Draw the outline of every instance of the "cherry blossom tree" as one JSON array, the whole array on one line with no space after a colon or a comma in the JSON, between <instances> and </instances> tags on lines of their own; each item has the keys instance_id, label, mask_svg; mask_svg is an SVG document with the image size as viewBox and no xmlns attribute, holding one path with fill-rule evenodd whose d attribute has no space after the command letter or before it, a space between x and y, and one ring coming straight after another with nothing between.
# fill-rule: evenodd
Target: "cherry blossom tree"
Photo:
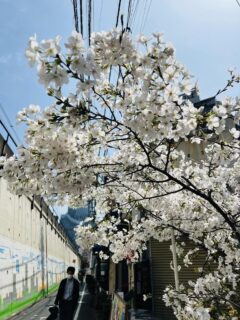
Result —
<instances>
[{"instance_id":1,"label":"cherry blossom tree","mask_svg":"<svg viewBox=\"0 0 240 320\"><path fill-rule=\"evenodd\" d=\"M37 105L31 105L18 113L18 120L26 124L26 146L19 147L17 156L2 159L2 175L9 183L11 189L15 194L40 195L52 202L77 206L91 199L96 199L96 212L94 227L84 224L77 229L77 238L83 249L97 244L108 246L114 263L124 259L134 262L138 260L148 241L152 238L162 241L170 241L172 229L175 233L177 244L177 254L182 257L185 265L191 264L192 258L200 250L204 251L206 259L198 279L176 289L168 287L164 296L167 305L172 305L178 319L239 319L239 289L240 242L239 179L240 159L239 130L240 98L224 98L221 102L217 96L240 81L240 77L232 69L226 86L214 95L215 105L209 110L203 106L195 107L192 97L197 88L185 67L177 61L172 45L165 42L161 33L154 33L150 38L140 35L136 43L125 30L114 29L108 32L92 33L90 48L86 48L80 34L73 32L62 49L59 38L38 42L36 36L30 38L26 53L30 66L37 66L39 82L45 86L48 94L53 98L53 104L42 110ZM195 249L185 252L184 240L193 242ZM102 259L108 259L105 253L99 252Z\"/></svg>"}]
</instances>

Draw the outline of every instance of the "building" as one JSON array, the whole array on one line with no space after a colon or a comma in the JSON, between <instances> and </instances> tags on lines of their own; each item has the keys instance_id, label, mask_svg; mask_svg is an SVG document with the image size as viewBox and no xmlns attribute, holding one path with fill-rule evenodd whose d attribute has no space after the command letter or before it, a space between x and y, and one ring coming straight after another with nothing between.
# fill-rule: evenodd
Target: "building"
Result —
<instances>
[{"instance_id":1,"label":"building","mask_svg":"<svg viewBox=\"0 0 240 320\"><path fill-rule=\"evenodd\" d=\"M170 248L172 242L166 242L160 243L156 240L152 239L148 245L148 250L142 256L140 262L133 264L128 264L126 260L116 264L108 260L108 266L102 266L107 263L96 258L95 273L97 279L99 283L103 282L103 275L108 283L108 289L109 293L119 292L131 308L138 309L145 309L148 320L152 317L157 320L177 320L173 313L172 308L166 307L162 299L166 286L171 285L175 287L174 271L169 267L173 258L173 254ZM190 267L186 268L179 258L177 263L182 266L181 270L178 274L179 282L183 284L187 284L189 280L193 281L199 277L199 270L195 266L204 265L206 257L204 252L199 252L195 259ZM199 145L194 145L184 142L179 147L190 157L199 160L204 158L203 146ZM206 113L216 104L215 98L209 98L201 101L195 92L191 98L196 108L203 106ZM194 249L194 244L187 239L182 239L186 244L186 250ZM152 298L148 299L147 301L143 301L143 295L151 293ZM142 310L139 317L135 312L135 319L143 319ZM103 269L108 270L108 274L104 273ZM94 251L99 251L95 249Z\"/></svg>"},{"instance_id":2,"label":"building","mask_svg":"<svg viewBox=\"0 0 240 320\"><path fill-rule=\"evenodd\" d=\"M75 233L74 229L83 221L89 216L89 212L88 207L84 207L82 208L68 208L68 209L67 213L61 216L60 222L63 227L64 227L65 231L71 240L71 241L77 245L75 238Z\"/></svg>"}]
</instances>

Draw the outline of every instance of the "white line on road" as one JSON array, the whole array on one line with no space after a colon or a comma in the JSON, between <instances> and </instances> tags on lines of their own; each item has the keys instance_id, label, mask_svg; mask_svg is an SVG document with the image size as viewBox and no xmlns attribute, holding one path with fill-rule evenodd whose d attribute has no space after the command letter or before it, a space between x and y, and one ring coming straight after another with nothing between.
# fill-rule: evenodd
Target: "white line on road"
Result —
<instances>
[{"instance_id":1,"label":"white line on road","mask_svg":"<svg viewBox=\"0 0 240 320\"><path fill-rule=\"evenodd\" d=\"M81 298L79 302L78 303L78 307L74 317L74 320L77 320L79 315L82 304L82 301L85 294L86 284L85 282L84 285L83 290L81 294Z\"/></svg>"}]
</instances>

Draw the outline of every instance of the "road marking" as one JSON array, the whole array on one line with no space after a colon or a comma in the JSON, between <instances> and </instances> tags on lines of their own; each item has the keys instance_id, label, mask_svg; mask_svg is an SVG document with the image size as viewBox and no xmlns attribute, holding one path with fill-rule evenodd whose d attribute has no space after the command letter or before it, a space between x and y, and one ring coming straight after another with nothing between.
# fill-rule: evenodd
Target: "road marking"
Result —
<instances>
[{"instance_id":1,"label":"road marking","mask_svg":"<svg viewBox=\"0 0 240 320\"><path fill-rule=\"evenodd\" d=\"M77 310L75 314L74 320L77 320L79 315L82 304L82 301L85 294L86 284L87 283L84 283L84 287L82 292L81 293L81 298L78 304L78 306Z\"/></svg>"}]
</instances>

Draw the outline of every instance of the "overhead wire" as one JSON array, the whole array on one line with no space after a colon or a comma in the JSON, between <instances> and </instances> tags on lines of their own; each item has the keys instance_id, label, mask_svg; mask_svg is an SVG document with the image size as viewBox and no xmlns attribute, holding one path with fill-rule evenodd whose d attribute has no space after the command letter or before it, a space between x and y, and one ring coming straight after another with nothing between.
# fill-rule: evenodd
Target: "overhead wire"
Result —
<instances>
[{"instance_id":1,"label":"overhead wire","mask_svg":"<svg viewBox=\"0 0 240 320\"><path fill-rule=\"evenodd\" d=\"M129 0L127 8L127 17L126 26L125 30L128 32L132 32L134 22L135 22L136 15L138 8L140 0L136 0L135 8L134 5L134 0ZM75 25L76 30L79 32L79 23L80 25L80 31L83 37L84 28L83 27L84 24L83 21L83 0L79 0L79 19L78 16L78 11L77 0L72 0L73 2ZM94 2L92 5L92 0L86 0L86 13L88 16L87 22L88 36L88 44L90 48L91 43L92 21L92 15L94 21L94 12L93 14L94 6ZM145 26L150 9L151 4L152 0L150 2L147 10L146 11L147 5L147 0L146 0L144 8L143 17L141 27L142 30ZM120 18L120 14L122 6L125 7L125 0L118 0L117 13L115 27L118 27ZM99 19L99 28L102 16L103 0L101 0L101 3ZM122 30L124 28L123 14L121 15ZM116 83L117 88L120 75L120 70L119 70ZM111 80L112 68L110 68L109 77L109 81ZM104 157L107 153L107 150L104 151ZM101 147L99 150L99 155L101 152Z\"/></svg>"},{"instance_id":2,"label":"overhead wire","mask_svg":"<svg viewBox=\"0 0 240 320\"><path fill-rule=\"evenodd\" d=\"M133 17L133 15L136 14L137 7L139 3L139 0L136 0L136 4L134 9L134 0L129 0L128 3L128 9L127 7L128 12L127 17L126 28L124 28L123 22L123 18L121 15L122 24L122 28L129 32L130 30L131 32ZM119 0L117 8L117 13L116 22L115 26L118 27L119 23L119 20L122 3L122 0ZM110 68L109 76L109 80L110 82L112 72L112 68ZM120 75L120 70L118 73L117 79L117 83L118 83ZM125 5L125 2L124 3Z\"/></svg>"},{"instance_id":3,"label":"overhead wire","mask_svg":"<svg viewBox=\"0 0 240 320\"><path fill-rule=\"evenodd\" d=\"M117 28L118 26L120 13L122 0L119 0L117 12L117 15L115 27Z\"/></svg>"},{"instance_id":4,"label":"overhead wire","mask_svg":"<svg viewBox=\"0 0 240 320\"><path fill-rule=\"evenodd\" d=\"M240 1L238 0L236 0L237 3L240 8Z\"/></svg>"},{"instance_id":5,"label":"overhead wire","mask_svg":"<svg viewBox=\"0 0 240 320\"><path fill-rule=\"evenodd\" d=\"M95 4L94 0L93 0L92 5L92 24L91 29L92 27L92 33L95 29L95 18L94 20L95 14Z\"/></svg>"},{"instance_id":6,"label":"overhead wire","mask_svg":"<svg viewBox=\"0 0 240 320\"><path fill-rule=\"evenodd\" d=\"M136 8L138 4L139 0L136 0L136 5L134 9L134 0L129 0L128 2L128 6L127 11L128 9L127 17L126 28L124 28L123 21L123 16L121 16L122 24L122 28L126 30L127 32L131 31L131 24L133 20L133 14L136 13ZM122 2L122 0L119 0L117 10L116 27L118 27L120 14ZM117 88L118 84L120 76L120 69L118 72L116 83L116 86ZM109 79L110 82L112 72L112 68L110 68Z\"/></svg>"},{"instance_id":7,"label":"overhead wire","mask_svg":"<svg viewBox=\"0 0 240 320\"><path fill-rule=\"evenodd\" d=\"M132 28L131 28L133 31L133 26L136 14L138 6L140 1L136 0L136 4L134 8L134 3L133 1L132 9L132 13L131 18L129 23L132 25Z\"/></svg>"},{"instance_id":8,"label":"overhead wire","mask_svg":"<svg viewBox=\"0 0 240 320\"><path fill-rule=\"evenodd\" d=\"M14 128L13 124L12 124L10 119L9 119L8 115L5 110L1 103L0 104L0 108L3 114L6 121L14 134L14 135L16 139L21 146L22 142L17 133L15 129Z\"/></svg>"},{"instance_id":9,"label":"overhead wire","mask_svg":"<svg viewBox=\"0 0 240 320\"><path fill-rule=\"evenodd\" d=\"M145 0L144 6L143 9L142 19L140 21L140 33L141 33L143 22L145 17L146 11L148 0Z\"/></svg>"},{"instance_id":10,"label":"overhead wire","mask_svg":"<svg viewBox=\"0 0 240 320\"><path fill-rule=\"evenodd\" d=\"M122 0L119 0L118 2L117 11L115 27L117 28L119 24L120 15L122 4ZM131 8L132 0L129 0L128 6L128 10L127 21L126 30L128 29L129 21L130 23L131 12ZM110 66L109 75L108 80L109 78L109 82L111 81L112 73L112 66ZM120 69L117 76L116 84L116 88L117 88L119 80L120 74ZM104 149L103 155L106 156L108 152L107 148L105 151ZM99 156L101 152L101 148L99 148ZM105 107L104 114L105 115L106 113L106 109ZM121 21L123 19L122 15L121 17ZM123 21L122 23L122 30L123 28ZM116 98L115 101L116 103ZM124 3L125 5L125 2ZM112 118L112 115L111 116Z\"/></svg>"},{"instance_id":11,"label":"overhead wire","mask_svg":"<svg viewBox=\"0 0 240 320\"><path fill-rule=\"evenodd\" d=\"M129 23L131 15L132 5L132 0L129 0L128 7L127 21L126 26L126 30L130 29L129 28Z\"/></svg>"},{"instance_id":12,"label":"overhead wire","mask_svg":"<svg viewBox=\"0 0 240 320\"><path fill-rule=\"evenodd\" d=\"M79 24L78 13L78 9L77 0L72 0L74 15L75 29L78 33L79 31Z\"/></svg>"},{"instance_id":13,"label":"overhead wire","mask_svg":"<svg viewBox=\"0 0 240 320\"><path fill-rule=\"evenodd\" d=\"M122 0L119 0L117 8L117 14L115 26L117 29L119 22L120 12L121 8ZM109 78L108 76L109 81L109 83L111 78L112 72L112 65L110 68L109 74Z\"/></svg>"},{"instance_id":14,"label":"overhead wire","mask_svg":"<svg viewBox=\"0 0 240 320\"><path fill-rule=\"evenodd\" d=\"M92 18L92 0L88 0L88 43L90 47L91 44L91 34Z\"/></svg>"},{"instance_id":15,"label":"overhead wire","mask_svg":"<svg viewBox=\"0 0 240 320\"><path fill-rule=\"evenodd\" d=\"M144 29L147 21L147 20L150 10L152 2L152 0L150 0L149 3L148 7L146 11L144 10L146 12L145 17L146 18L143 18L140 30L141 33Z\"/></svg>"},{"instance_id":16,"label":"overhead wire","mask_svg":"<svg viewBox=\"0 0 240 320\"><path fill-rule=\"evenodd\" d=\"M130 19L130 23L132 26L133 29L133 23L137 10L138 6L140 2L141 1L135 0L133 0L132 9L131 17Z\"/></svg>"},{"instance_id":17,"label":"overhead wire","mask_svg":"<svg viewBox=\"0 0 240 320\"><path fill-rule=\"evenodd\" d=\"M81 0L79 0L79 6L80 20L80 31L82 35L83 38L83 30L84 32L83 27L83 1Z\"/></svg>"},{"instance_id":18,"label":"overhead wire","mask_svg":"<svg viewBox=\"0 0 240 320\"><path fill-rule=\"evenodd\" d=\"M133 14L132 21L131 19L132 28L132 32L134 32L135 26L135 24L137 28L136 20L137 22L138 12L140 8L139 3L140 5L140 1L137 0Z\"/></svg>"},{"instance_id":19,"label":"overhead wire","mask_svg":"<svg viewBox=\"0 0 240 320\"><path fill-rule=\"evenodd\" d=\"M85 0L85 10L86 22L85 26L86 24L86 37L87 39L88 27L88 0Z\"/></svg>"},{"instance_id":20,"label":"overhead wire","mask_svg":"<svg viewBox=\"0 0 240 320\"><path fill-rule=\"evenodd\" d=\"M75 24L75 28L79 33L79 25L80 27L80 31L83 37L84 28L83 13L83 0L79 0L79 18L78 15L78 5L77 0L72 0L74 13ZM131 30L131 26L133 25L133 21L136 15L138 4L139 6L139 0L137 0L134 3L135 0L128 0L127 11L126 30L129 31ZM92 20L94 20L94 15L93 11L94 9L94 5L91 0L86 0L86 5L87 23L88 43L89 47L91 44ZM122 4L124 7L125 3L125 0L119 0L118 2L116 19L115 26L118 27L120 19L120 15L122 7ZM100 15L99 20L101 20L103 3L103 0L101 2ZM109 80L110 81L112 69L111 71L110 69ZM123 25L123 20L122 23Z\"/></svg>"}]
</instances>

